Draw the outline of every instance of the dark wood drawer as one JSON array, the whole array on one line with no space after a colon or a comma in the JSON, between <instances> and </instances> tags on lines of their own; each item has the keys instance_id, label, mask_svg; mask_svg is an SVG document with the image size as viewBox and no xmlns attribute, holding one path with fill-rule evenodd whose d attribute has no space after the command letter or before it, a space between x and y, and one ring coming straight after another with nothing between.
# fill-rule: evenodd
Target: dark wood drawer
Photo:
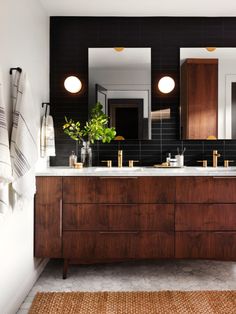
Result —
<instances>
[{"instance_id":1,"label":"dark wood drawer","mask_svg":"<svg viewBox=\"0 0 236 314\"><path fill-rule=\"evenodd\" d=\"M85 203L124 204L147 203L174 203L175 199L175 178L171 177L137 177L124 176L120 177L67 177L63 178L63 203Z\"/></svg>"},{"instance_id":2,"label":"dark wood drawer","mask_svg":"<svg viewBox=\"0 0 236 314\"><path fill-rule=\"evenodd\" d=\"M176 202L179 203L236 203L236 177L222 177L216 176L218 177L176 177Z\"/></svg>"},{"instance_id":3,"label":"dark wood drawer","mask_svg":"<svg viewBox=\"0 0 236 314\"><path fill-rule=\"evenodd\" d=\"M95 203L96 183L96 177L63 177L63 203Z\"/></svg>"},{"instance_id":4,"label":"dark wood drawer","mask_svg":"<svg viewBox=\"0 0 236 314\"><path fill-rule=\"evenodd\" d=\"M214 231L236 231L236 204L176 204L175 223L175 229L178 231Z\"/></svg>"},{"instance_id":5,"label":"dark wood drawer","mask_svg":"<svg viewBox=\"0 0 236 314\"><path fill-rule=\"evenodd\" d=\"M211 177L177 177L176 180L176 202L179 203L209 203L211 200L211 185L212 181Z\"/></svg>"},{"instance_id":6,"label":"dark wood drawer","mask_svg":"<svg viewBox=\"0 0 236 314\"><path fill-rule=\"evenodd\" d=\"M213 176L212 181L211 201L217 203L236 203L236 177L214 177Z\"/></svg>"},{"instance_id":7,"label":"dark wood drawer","mask_svg":"<svg viewBox=\"0 0 236 314\"><path fill-rule=\"evenodd\" d=\"M63 211L63 230L158 230L167 231L174 230L174 204L147 204L143 205L137 204L118 204L114 205L100 204L97 205L93 204L64 204Z\"/></svg>"},{"instance_id":8,"label":"dark wood drawer","mask_svg":"<svg viewBox=\"0 0 236 314\"><path fill-rule=\"evenodd\" d=\"M210 259L225 260L236 260L236 232L176 232L175 243L175 252L176 258Z\"/></svg>"},{"instance_id":9,"label":"dark wood drawer","mask_svg":"<svg viewBox=\"0 0 236 314\"><path fill-rule=\"evenodd\" d=\"M138 259L161 258L173 258L174 254L174 233L158 232L64 232L63 237L63 257L66 258L77 259L86 261L106 260L133 259L140 258Z\"/></svg>"},{"instance_id":10,"label":"dark wood drawer","mask_svg":"<svg viewBox=\"0 0 236 314\"><path fill-rule=\"evenodd\" d=\"M138 203L139 192L138 189L138 181L139 183L138 177L97 177L96 194L96 203Z\"/></svg>"},{"instance_id":11,"label":"dark wood drawer","mask_svg":"<svg viewBox=\"0 0 236 314\"><path fill-rule=\"evenodd\" d=\"M174 203L175 201L175 177L165 177L161 176L163 177L139 177L139 194L138 203Z\"/></svg>"}]
</instances>

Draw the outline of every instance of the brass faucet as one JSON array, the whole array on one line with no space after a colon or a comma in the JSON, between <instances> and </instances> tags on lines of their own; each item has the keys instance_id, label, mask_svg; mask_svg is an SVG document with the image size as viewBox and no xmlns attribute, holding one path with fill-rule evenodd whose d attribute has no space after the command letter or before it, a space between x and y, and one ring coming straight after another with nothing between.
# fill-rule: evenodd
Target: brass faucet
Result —
<instances>
[{"instance_id":1,"label":"brass faucet","mask_svg":"<svg viewBox=\"0 0 236 314\"><path fill-rule=\"evenodd\" d=\"M213 150L213 167L217 167L218 165L218 157L222 156L219 154L218 155L218 151L217 150Z\"/></svg>"},{"instance_id":2,"label":"brass faucet","mask_svg":"<svg viewBox=\"0 0 236 314\"><path fill-rule=\"evenodd\" d=\"M123 151L122 150L118 150L118 166L119 168L123 167Z\"/></svg>"}]
</instances>

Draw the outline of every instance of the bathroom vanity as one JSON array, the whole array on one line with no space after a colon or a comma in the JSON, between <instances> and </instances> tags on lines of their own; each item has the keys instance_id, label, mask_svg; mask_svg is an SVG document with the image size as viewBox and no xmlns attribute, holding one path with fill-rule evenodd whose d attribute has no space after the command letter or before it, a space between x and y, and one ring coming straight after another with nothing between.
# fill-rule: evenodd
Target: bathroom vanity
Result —
<instances>
[{"instance_id":1,"label":"bathroom vanity","mask_svg":"<svg viewBox=\"0 0 236 314\"><path fill-rule=\"evenodd\" d=\"M68 262L88 263L144 259L201 259L236 260L236 169L211 171L201 168L170 169L136 168L130 171L123 170L119 171L97 168L78 170L53 167L56 169L49 169L37 177L37 192L35 202L35 257L63 258L65 262L63 277L66 278Z\"/></svg>"}]
</instances>

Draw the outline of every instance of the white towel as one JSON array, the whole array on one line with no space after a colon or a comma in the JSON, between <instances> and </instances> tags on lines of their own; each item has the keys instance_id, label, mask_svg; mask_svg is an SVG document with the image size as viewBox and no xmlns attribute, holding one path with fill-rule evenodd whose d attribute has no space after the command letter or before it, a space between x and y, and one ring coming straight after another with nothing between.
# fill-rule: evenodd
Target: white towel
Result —
<instances>
[{"instance_id":1,"label":"white towel","mask_svg":"<svg viewBox=\"0 0 236 314\"><path fill-rule=\"evenodd\" d=\"M25 73L20 73L17 71L14 76L12 85L13 105L13 123L11 141L10 147L12 167L14 180L12 184L13 190L21 197L31 199L36 191L35 180L34 167L38 158L37 137L38 117L39 113L38 113L33 100L29 83Z\"/></svg>"},{"instance_id":2,"label":"white towel","mask_svg":"<svg viewBox=\"0 0 236 314\"><path fill-rule=\"evenodd\" d=\"M55 156L55 141L54 126L53 119L51 115L46 115L46 118L44 115L42 119L41 134L41 157L51 156Z\"/></svg>"},{"instance_id":3,"label":"white towel","mask_svg":"<svg viewBox=\"0 0 236 314\"><path fill-rule=\"evenodd\" d=\"M5 106L3 96L3 87L2 76L0 72L0 213L2 213L8 209L9 202L8 197L8 185L12 180L12 170L10 157L9 142L6 117Z\"/></svg>"}]
</instances>

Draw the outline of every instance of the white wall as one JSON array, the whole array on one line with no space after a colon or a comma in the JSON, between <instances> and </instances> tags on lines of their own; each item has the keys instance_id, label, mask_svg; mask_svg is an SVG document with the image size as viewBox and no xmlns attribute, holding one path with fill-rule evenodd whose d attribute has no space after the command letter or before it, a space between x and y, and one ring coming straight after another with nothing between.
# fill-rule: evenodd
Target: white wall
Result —
<instances>
[{"instance_id":1,"label":"white wall","mask_svg":"<svg viewBox=\"0 0 236 314\"><path fill-rule=\"evenodd\" d=\"M10 67L21 66L28 74L35 101L35 106L40 107L42 102L48 100L49 56L49 19L40 4L39 0L1 0L0 5L0 69L2 70L5 95L5 99L7 106L8 120L10 126L11 114L11 106L9 100L9 83L10 79L9 72ZM45 263L39 260L33 259L33 201L24 206L23 210L15 209L10 209L6 215L0 217L0 313L15 313L17 309L29 291Z\"/></svg>"}]
</instances>

